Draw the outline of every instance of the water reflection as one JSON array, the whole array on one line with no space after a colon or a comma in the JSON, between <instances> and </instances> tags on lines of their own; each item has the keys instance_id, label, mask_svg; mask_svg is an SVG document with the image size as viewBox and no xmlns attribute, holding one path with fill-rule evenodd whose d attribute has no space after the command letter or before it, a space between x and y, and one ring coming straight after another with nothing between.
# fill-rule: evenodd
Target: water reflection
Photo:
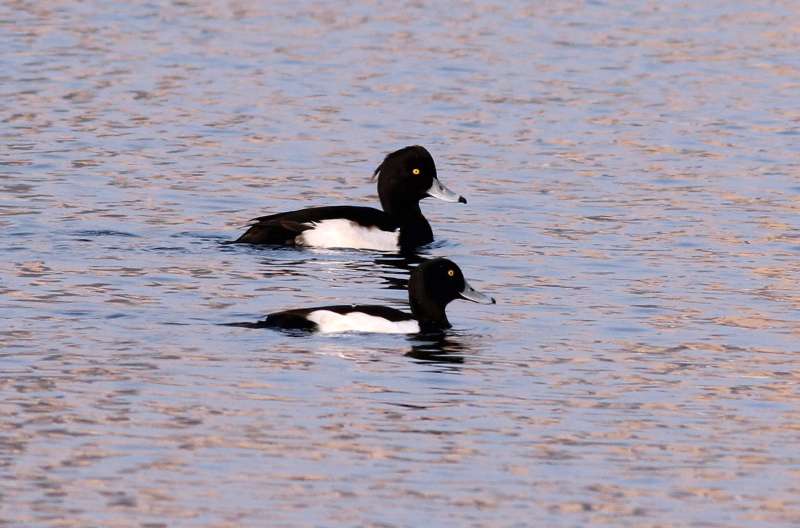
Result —
<instances>
[{"instance_id":1,"label":"water reflection","mask_svg":"<svg viewBox=\"0 0 800 528\"><path fill-rule=\"evenodd\" d=\"M472 348L464 338L464 336L448 333L448 331L442 331L442 332L419 334L408 339L412 344L411 349L405 354L407 357L426 362L460 364L464 362L464 355L473 353Z\"/></svg>"},{"instance_id":2,"label":"water reflection","mask_svg":"<svg viewBox=\"0 0 800 528\"><path fill-rule=\"evenodd\" d=\"M411 270L427 259L429 255L422 253L409 253L376 254L370 251L365 251L300 248L291 248L275 246L261 246L225 245L225 250L237 252L241 247L252 258L251 252L256 253L255 264L264 278L271 278L287 276L300 277L319 277L321 271L340 272L345 269L348 273L341 280L371 281L379 281L384 284L383 289L400 290L407 290L409 274Z\"/></svg>"},{"instance_id":3,"label":"water reflection","mask_svg":"<svg viewBox=\"0 0 800 528\"><path fill-rule=\"evenodd\" d=\"M427 260L428 255L418 252L407 252L400 254L384 254L374 259L374 264L384 271L380 276L384 284L384 289L407 290L410 271L415 267ZM401 270L401 274L396 274L396 270Z\"/></svg>"}]
</instances>

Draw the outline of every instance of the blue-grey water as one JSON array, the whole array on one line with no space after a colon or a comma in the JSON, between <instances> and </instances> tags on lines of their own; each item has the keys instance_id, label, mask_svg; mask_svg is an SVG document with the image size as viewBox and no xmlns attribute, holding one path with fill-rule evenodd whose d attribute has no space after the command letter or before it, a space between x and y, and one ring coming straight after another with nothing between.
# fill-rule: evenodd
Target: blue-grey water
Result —
<instances>
[{"instance_id":1,"label":"blue-grey water","mask_svg":"<svg viewBox=\"0 0 800 528\"><path fill-rule=\"evenodd\" d=\"M698 526L797 526L800 521L800 7L795 1L705 2L560 1L556 2L135 2L9 1L0 9L0 526ZM337 302L378 302L404 309L408 260L366 251L275 250L220 244L239 235L250 217L316 204L378 205L371 172L388 151L418 143L433 152L442 182L469 199L469 205L423 202L438 241L420 254L454 258L474 286L499 300L495 307L454 301L448 312L454 328L439 342L396 335L296 336L217 324L258 319L271 310Z\"/></svg>"}]
</instances>

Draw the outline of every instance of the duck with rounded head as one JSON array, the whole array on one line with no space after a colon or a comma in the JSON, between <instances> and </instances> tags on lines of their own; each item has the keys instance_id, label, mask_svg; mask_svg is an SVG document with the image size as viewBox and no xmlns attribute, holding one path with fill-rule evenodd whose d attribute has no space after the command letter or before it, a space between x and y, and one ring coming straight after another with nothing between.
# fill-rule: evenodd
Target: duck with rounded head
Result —
<instances>
[{"instance_id":1,"label":"duck with rounded head","mask_svg":"<svg viewBox=\"0 0 800 528\"><path fill-rule=\"evenodd\" d=\"M452 327L444 310L452 300L463 299L478 303L495 304L495 299L477 291L466 281L460 268L449 259L437 258L422 263L411 272L408 291L411 313L380 305L337 305L287 310L270 314L262 322L238 324L236 326L265 327L288 330L301 330L327 333L342 332L369 332L410 334L424 332L439 332Z\"/></svg>"},{"instance_id":2,"label":"duck with rounded head","mask_svg":"<svg viewBox=\"0 0 800 528\"><path fill-rule=\"evenodd\" d=\"M315 207L256 218L246 232L234 242L241 243L334 248L370 249L384 251L407 251L433 241L433 233L429 223L420 210L419 202L426 197L433 197L444 201L466 203L466 199L445 187L438 179L435 163L429 152L423 146L409 146L388 154L372 175L378 179L378 193L383 211L371 207L350 206L337 206Z\"/></svg>"}]
</instances>

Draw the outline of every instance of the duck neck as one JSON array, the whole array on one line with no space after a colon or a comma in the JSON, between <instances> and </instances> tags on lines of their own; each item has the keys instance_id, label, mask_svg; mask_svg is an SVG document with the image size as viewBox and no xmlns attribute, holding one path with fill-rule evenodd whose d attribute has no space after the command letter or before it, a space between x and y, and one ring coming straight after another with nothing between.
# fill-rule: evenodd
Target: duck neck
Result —
<instances>
[{"instance_id":1,"label":"duck neck","mask_svg":"<svg viewBox=\"0 0 800 528\"><path fill-rule=\"evenodd\" d=\"M409 302L412 313L419 323L421 331L427 331L447 329L451 326L445 312L445 306L423 295L424 285L414 281L410 281L409 286Z\"/></svg>"},{"instance_id":2,"label":"duck neck","mask_svg":"<svg viewBox=\"0 0 800 528\"><path fill-rule=\"evenodd\" d=\"M386 193L381 193L380 200L383 210L388 214L400 220L412 220L416 218L423 218L419 205L419 200L416 200L403 197L399 197L385 196Z\"/></svg>"},{"instance_id":3,"label":"duck neck","mask_svg":"<svg viewBox=\"0 0 800 528\"><path fill-rule=\"evenodd\" d=\"M418 201L394 202L382 199L381 201L384 211L394 219L400 229L400 246L404 249L411 249L429 243L433 241L433 234L430 224L421 212Z\"/></svg>"}]
</instances>

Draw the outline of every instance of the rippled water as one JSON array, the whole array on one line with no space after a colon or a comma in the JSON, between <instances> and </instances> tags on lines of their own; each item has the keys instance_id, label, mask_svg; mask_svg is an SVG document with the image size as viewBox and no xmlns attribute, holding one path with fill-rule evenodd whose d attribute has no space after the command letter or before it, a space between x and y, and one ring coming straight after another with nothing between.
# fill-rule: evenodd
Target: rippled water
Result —
<instances>
[{"instance_id":1,"label":"rippled water","mask_svg":"<svg viewBox=\"0 0 800 528\"><path fill-rule=\"evenodd\" d=\"M397 3L253 2L150 3L10 1L0 6L0 272L0 367L0 524L19 526L471 525L476 526L787 526L800 524L800 315L800 105L800 8L796 2L421 2ZM423 203L438 240L420 256L451 256L475 286L499 299L496 307L453 302L448 312L455 328L440 343L390 334L296 337L217 324L257 318L275 309L351 301L405 306L406 259L369 252L275 250L226 245L253 216L315 204L378 204L370 173L389 150L416 143L430 148L444 183L469 199L470 205Z\"/></svg>"}]
</instances>

